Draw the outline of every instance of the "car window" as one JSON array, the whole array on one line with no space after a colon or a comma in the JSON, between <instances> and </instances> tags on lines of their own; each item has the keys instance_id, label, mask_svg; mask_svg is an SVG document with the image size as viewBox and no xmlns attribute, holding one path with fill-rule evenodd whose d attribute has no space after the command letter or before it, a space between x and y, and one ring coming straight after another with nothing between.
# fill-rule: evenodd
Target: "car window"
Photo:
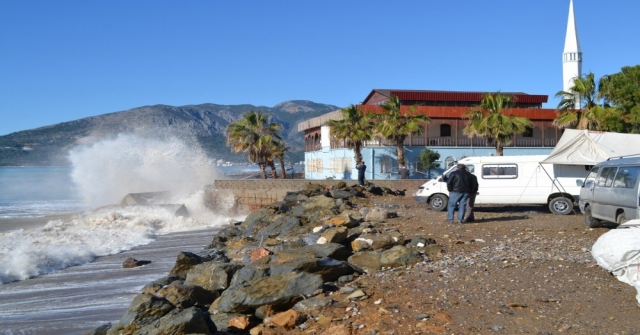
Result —
<instances>
[{"instance_id":1,"label":"car window","mask_svg":"<svg viewBox=\"0 0 640 335\"><path fill-rule=\"evenodd\" d=\"M615 173L617 169L617 167L605 167L600 174L597 181L597 186L602 187L610 187L612 184Z\"/></svg>"},{"instance_id":2,"label":"car window","mask_svg":"<svg viewBox=\"0 0 640 335\"><path fill-rule=\"evenodd\" d=\"M482 178L489 179L510 179L517 178L517 164L486 164L482 166Z\"/></svg>"},{"instance_id":3,"label":"car window","mask_svg":"<svg viewBox=\"0 0 640 335\"><path fill-rule=\"evenodd\" d=\"M584 185L591 181L591 182L595 182L596 178L597 175L599 170L599 166L596 166L592 168L589 173L585 179Z\"/></svg>"},{"instance_id":4,"label":"car window","mask_svg":"<svg viewBox=\"0 0 640 335\"><path fill-rule=\"evenodd\" d=\"M622 188L634 188L636 184L637 179L640 172L640 166L632 166L630 167L620 167L616 175L613 183L613 187Z\"/></svg>"}]
</instances>

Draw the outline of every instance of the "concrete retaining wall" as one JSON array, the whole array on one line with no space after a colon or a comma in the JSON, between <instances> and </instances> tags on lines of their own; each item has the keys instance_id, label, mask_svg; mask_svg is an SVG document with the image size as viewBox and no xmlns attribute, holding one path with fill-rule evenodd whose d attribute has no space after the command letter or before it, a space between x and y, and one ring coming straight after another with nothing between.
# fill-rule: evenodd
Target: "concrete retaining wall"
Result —
<instances>
[{"instance_id":1,"label":"concrete retaining wall","mask_svg":"<svg viewBox=\"0 0 640 335\"><path fill-rule=\"evenodd\" d=\"M297 179L270 179L264 180L256 179L244 180L217 180L207 189L207 193L212 202L216 202L223 197L233 197L233 203L237 206L242 206L254 210L270 204L274 202L282 200L288 191L295 191L305 189L307 184L318 184L332 186L344 180L319 180ZM406 190L407 194L412 194L427 180L406 179L408 180L376 180L372 182L377 186L386 187L395 190ZM356 185L356 181L350 180L345 180L348 186Z\"/></svg>"}]
</instances>

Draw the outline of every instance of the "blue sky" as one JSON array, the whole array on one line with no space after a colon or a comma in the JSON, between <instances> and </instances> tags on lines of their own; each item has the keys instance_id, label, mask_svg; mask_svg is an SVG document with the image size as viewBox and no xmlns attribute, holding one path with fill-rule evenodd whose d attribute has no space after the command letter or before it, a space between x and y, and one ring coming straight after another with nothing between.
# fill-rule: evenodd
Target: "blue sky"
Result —
<instances>
[{"instance_id":1,"label":"blue sky","mask_svg":"<svg viewBox=\"0 0 640 335\"><path fill-rule=\"evenodd\" d=\"M67 0L63 1L5 0L0 3L0 135L146 105L165 104L176 106L205 103L273 106L284 101L301 99L343 107L361 102L373 88L520 92L549 95L548 109L557 105L553 95L562 88L561 56L563 49L569 0L467 0L347 1L343 0L263 1ZM640 64L640 40L637 22L640 0L573 0L583 56L583 73L591 71L598 77L619 72L621 67Z\"/></svg>"}]
</instances>

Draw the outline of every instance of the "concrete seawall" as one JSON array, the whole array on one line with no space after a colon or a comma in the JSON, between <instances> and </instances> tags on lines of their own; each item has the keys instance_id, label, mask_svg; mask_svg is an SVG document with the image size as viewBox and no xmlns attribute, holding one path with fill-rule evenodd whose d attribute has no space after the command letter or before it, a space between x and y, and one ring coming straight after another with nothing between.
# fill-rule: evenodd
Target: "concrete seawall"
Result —
<instances>
[{"instance_id":1,"label":"concrete seawall","mask_svg":"<svg viewBox=\"0 0 640 335\"><path fill-rule=\"evenodd\" d=\"M332 186L344 181L349 185L355 185L357 182L353 180L320 180L298 179L266 179L268 180L254 179L248 180L217 180L207 188L207 194L213 203L217 202L223 198L228 199L232 198L234 206L243 206L251 210L259 209L276 201L281 201L287 192L305 189L307 184L318 184ZM426 180L409 179L405 180L375 180L372 183L380 187L386 187L395 190L406 190L407 195L413 194Z\"/></svg>"}]
</instances>

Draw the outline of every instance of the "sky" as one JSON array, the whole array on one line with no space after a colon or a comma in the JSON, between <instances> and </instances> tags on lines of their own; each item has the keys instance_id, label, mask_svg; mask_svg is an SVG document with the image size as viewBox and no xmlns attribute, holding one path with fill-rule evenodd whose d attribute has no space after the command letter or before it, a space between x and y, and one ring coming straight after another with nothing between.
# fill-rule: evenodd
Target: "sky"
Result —
<instances>
[{"instance_id":1,"label":"sky","mask_svg":"<svg viewBox=\"0 0 640 335\"><path fill-rule=\"evenodd\" d=\"M562 55L570 0L400 0L396 1L360 0L303 0L293 1L193 0L177 1L155 0L2 0L0 6L0 135L143 106L161 104L176 106L206 103L229 105L246 104L271 107L287 100L307 100L344 107L361 102L374 89L440 90L493 92L497 91L549 95L549 101L543 108L555 108L558 102L554 95L562 89ZM640 64L640 29L637 25L640 0L573 0L583 59L583 74L592 72L598 77L619 72L622 67Z\"/></svg>"}]
</instances>

